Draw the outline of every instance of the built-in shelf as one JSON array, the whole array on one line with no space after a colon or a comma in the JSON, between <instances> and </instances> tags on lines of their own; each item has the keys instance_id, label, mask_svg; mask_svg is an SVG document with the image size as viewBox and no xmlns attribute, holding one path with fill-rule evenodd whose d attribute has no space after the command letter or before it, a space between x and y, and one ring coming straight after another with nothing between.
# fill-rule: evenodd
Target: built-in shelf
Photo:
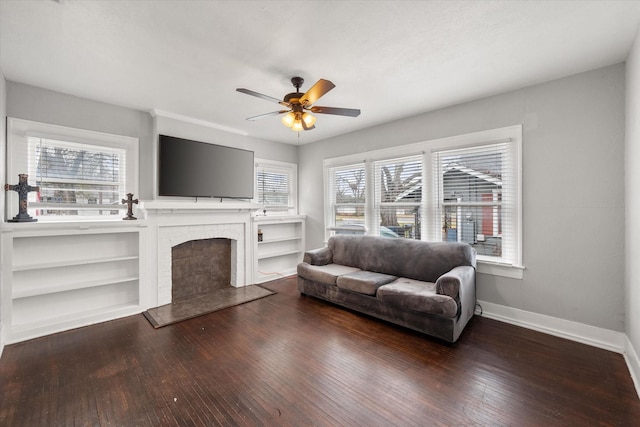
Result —
<instances>
[{"instance_id":1,"label":"built-in shelf","mask_svg":"<svg viewBox=\"0 0 640 427\"><path fill-rule=\"evenodd\" d=\"M302 236L293 236L289 237L286 237L271 239L264 241L259 241L258 243L259 247L261 245L266 245L271 243L282 242L300 240L302 239Z\"/></svg>"},{"instance_id":2,"label":"built-in shelf","mask_svg":"<svg viewBox=\"0 0 640 427\"><path fill-rule=\"evenodd\" d=\"M258 260L263 259L279 257L281 257L293 254L299 254L301 250L297 249L293 249L291 250L286 250L270 253L259 253L258 256Z\"/></svg>"},{"instance_id":3,"label":"built-in shelf","mask_svg":"<svg viewBox=\"0 0 640 427\"><path fill-rule=\"evenodd\" d=\"M117 226L109 228L100 223L86 227L53 226L49 225L36 228L22 227L13 227L3 230L2 236L3 260L2 317L7 329L8 342L13 342L113 318L124 313L139 311L140 303L140 233L144 228L136 224L129 227Z\"/></svg>"},{"instance_id":4,"label":"built-in shelf","mask_svg":"<svg viewBox=\"0 0 640 427\"><path fill-rule=\"evenodd\" d=\"M63 267L69 267L79 265L97 264L133 260L137 260L139 256L124 256L110 257L91 259L77 259L73 260L39 263L20 265L13 265L13 271L23 271L30 270L47 269Z\"/></svg>"},{"instance_id":5,"label":"built-in shelf","mask_svg":"<svg viewBox=\"0 0 640 427\"><path fill-rule=\"evenodd\" d=\"M21 290L13 290L13 299L17 299L62 292L66 292L81 289L104 286L121 283L138 281L138 276L129 276L131 277L112 278L76 283L72 283L38 288Z\"/></svg>"},{"instance_id":6,"label":"built-in shelf","mask_svg":"<svg viewBox=\"0 0 640 427\"><path fill-rule=\"evenodd\" d=\"M253 232L255 237L254 254L254 283L259 283L287 276L295 273L297 265L302 259L304 251L305 216L301 215L290 216L270 217L269 216L255 217L253 223ZM258 241L259 231L263 241Z\"/></svg>"}]
</instances>

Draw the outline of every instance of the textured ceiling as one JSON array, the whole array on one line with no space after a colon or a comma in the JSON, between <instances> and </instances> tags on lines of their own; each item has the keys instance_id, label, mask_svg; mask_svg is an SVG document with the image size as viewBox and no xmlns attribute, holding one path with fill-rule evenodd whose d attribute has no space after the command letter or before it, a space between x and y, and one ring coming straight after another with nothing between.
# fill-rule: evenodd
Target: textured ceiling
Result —
<instances>
[{"instance_id":1,"label":"textured ceiling","mask_svg":"<svg viewBox=\"0 0 640 427\"><path fill-rule=\"evenodd\" d=\"M594 1L171 1L20 1L0 0L0 67L6 79L128 107L186 117L257 138L290 143L307 143L447 106L624 61L633 41L640 19L640 2ZM316 129L298 135L283 126L277 116L250 122L244 118L281 109L278 105L234 91L241 86L279 99L293 90L289 79L297 74L305 79L304 91L320 78L329 79L337 86L315 105L360 108L363 114L356 118L317 114Z\"/></svg>"}]
</instances>

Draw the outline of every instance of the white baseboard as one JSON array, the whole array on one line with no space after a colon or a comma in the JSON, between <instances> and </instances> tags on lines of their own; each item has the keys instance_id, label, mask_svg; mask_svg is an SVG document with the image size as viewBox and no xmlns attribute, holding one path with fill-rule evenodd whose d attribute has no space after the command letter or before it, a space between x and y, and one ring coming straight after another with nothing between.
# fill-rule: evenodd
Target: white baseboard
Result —
<instances>
[{"instance_id":1,"label":"white baseboard","mask_svg":"<svg viewBox=\"0 0 640 427\"><path fill-rule=\"evenodd\" d=\"M634 348L627 336L624 356L632 378L637 392L640 398L640 360L637 353Z\"/></svg>"},{"instance_id":2,"label":"white baseboard","mask_svg":"<svg viewBox=\"0 0 640 427\"><path fill-rule=\"evenodd\" d=\"M1 358L3 351L5 343L4 336L4 324L0 324L0 358Z\"/></svg>"},{"instance_id":3,"label":"white baseboard","mask_svg":"<svg viewBox=\"0 0 640 427\"><path fill-rule=\"evenodd\" d=\"M478 301L483 311L482 316L567 339L622 354L625 360L637 393L640 399L640 360L628 337L623 333L566 320L483 301Z\"/></svg>"},{"instance_id":4,"label":"white baseboard","mask_svg":"<svg viewBox=\"0 0 640 427\"><path fill-rule=\"evenodd\" d=\"M145 310L138 304L133 305L123 305L99 312L95 313L64 316L58 318L54 321L44 322L40 322L33 324L7 327L8 331L6 344L12 344L78 328L89 326L99 323L139 314Z\"/></svg>"},{"instance_id":5,"label":"white baseboard","mask_svg":"<svg viewBox=\"0 0 640 427\"><path fill-rule=\"evenodd\" d=\"M526 311L484 301L478 301L483 310L482 316L541 332L615 352L625 354L627 336L623 333L541 314Z\"/></svg>"}]
</instances>

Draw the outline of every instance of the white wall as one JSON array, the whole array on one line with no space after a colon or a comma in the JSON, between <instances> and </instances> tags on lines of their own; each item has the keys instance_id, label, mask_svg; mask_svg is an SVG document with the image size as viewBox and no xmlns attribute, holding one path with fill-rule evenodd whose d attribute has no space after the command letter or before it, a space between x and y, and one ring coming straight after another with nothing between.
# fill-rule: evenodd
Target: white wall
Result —
<instances>
[{"instance_id":1,"label":"white wall","mask_svg":"<svg viewBox=\"0 0 640 427\"><path fill-rule=\"evenodd\" d=\"M626 133L625 156L625 172L626 232L625 257L626 273L625 278L626 334L628 339L627 350L627 360L636 382L636 388L640 395L640 361L638 357L640 353L640 262L640 189L640 32L639 32L627 61L626 80Z\"/></svg>"},{"instance_id":2,"label":"white wall","mask_svg":"<svg viewBox=\"0 0 640 427\"><path fill-rule=\"evenodd\" d=\"M307 249L323 245L323 159L371 150L519 124L523 124L523 165L524 279L520 280L479 274L477 284L479 300L618 332L624 332L624 96L625 72L624 63L570 77L435 111L300 147L299 176L300 212L307 214Z\"/></svg>"}]
</instances>

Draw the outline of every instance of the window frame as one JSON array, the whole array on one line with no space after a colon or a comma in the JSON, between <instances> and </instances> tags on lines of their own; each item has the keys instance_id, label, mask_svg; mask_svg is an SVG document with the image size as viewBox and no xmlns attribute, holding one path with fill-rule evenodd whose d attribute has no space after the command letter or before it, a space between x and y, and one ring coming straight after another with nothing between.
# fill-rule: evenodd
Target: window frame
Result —
<instances>
[{"instance_id":1,"label":"window frame","mask_svg":"<svg viewBox=\"0 0 640 427\"><path fill-rule=\"evenodd\" d=\"M139 139L134 137L118 135L95 131L8 117L7 122L7 176L10 181L21 173L28 173L30 168L28 156L29 138L33 137L110 149L114 148L124 150L126 158L125 163L123 198L129 193L138 194L138 167ZM55 223L96 221L105 222L121 220L122 215L47 215L38 218L40 222ZM16 192L5 192L5 219L12 218L18 202L18 196ZM127 206L114 206L114 210L124 210ZM87 205L78 204L80 211ZM72 204L68 209L74 209ZM30 177L30 183L34 183Z\"/></svg>"},{"instance_id":2,"label":"window frame","mask_svg":"<svg viewBox=\"0 0 640 427\"><path fill-rule=\"evenodd\" d=\"M379 216L384 208L413 208L417 209L417 214L416 219L421 218L423 211L422 207L424 203L423 191L424 187L424 153L398 157L390 159L379 159L370 161L373 175L374 195L373 205L374 215L369 222L371 225L372 234L376 235L380 235L382 225ZM419 163L418 167L420 175L420 202L383 201L383 192L381 180L380 169L385 166L394 165L394 171L398 164L406 164L409 163ZM422 236L422 221L416 224L412 235Z\"/></svg>"},{"instance_id":3,"label":"window frame","mask_svg":"<svg viewBox=\"0 0 640 427\"><path fill-rule=\"evenodd\" d=\"M437 139L333 158L324 160L325 209L325 239L331 236L331 226L329 213L329 191L328 170L341 165L364 163L367 180L367 195L365 212L366 234L374 234L375 208L373 165L375 161L397 159L418 154L423 154L423 194L421 212L421 239L428 241L442 241L442 233L436 233L440 219L435 213L437 212L433 158L435 152L467 148L508 141L513 159L509 166L514 177L513 211L510 220L513 225L513 258L508 262L498 262L487 257L478 256L478 272L493 275L519 279L523 279L522 227L522 124Z\"/></svg>"},{"instance_id":4,"label":"window frame","mask_svg":"<svg viewBox=\"0 0 640 427\"><path fill-rule=\"evenodd\" d=\"M336 215L335 211L338 205L334 198L334 173L338 171L353 169L353 170L362 168L364 172L364 202L360 203L356 202L352 203L343 203L338 206L345 207L352 207L357 210L361 206L364 210L365 222L363 225L365 234L368 234L371 227L365 220L370 216L367 211L368 207L367 200L371 199L371 179L367 171L366 165L361 161L356 162L347 162L343 164L338 164L329 167L325 167L324 171L325 203L325 221L326 239L335 231L336 223L335 221Z\"/></svg>"},{"instance_id":5,"label":"window frame","mask_svg":"<svg viewBox=\"0 0 640 427\"><path fill-rule=\"evenodd\" d=\"M297 164L288 162L264 159L258 158L254 158L254 185L255 187L253 203L259 204L263 206L257 213L267 215L269 211L272 215L297 215L298 209L297 173ZM288 205L286 207L282 206L276 206L269 209L260 199L260 195L258 185L258 175L260 167L261 169L287 173L288 177L289 187Z\"/></svg>"}]
</instances>

